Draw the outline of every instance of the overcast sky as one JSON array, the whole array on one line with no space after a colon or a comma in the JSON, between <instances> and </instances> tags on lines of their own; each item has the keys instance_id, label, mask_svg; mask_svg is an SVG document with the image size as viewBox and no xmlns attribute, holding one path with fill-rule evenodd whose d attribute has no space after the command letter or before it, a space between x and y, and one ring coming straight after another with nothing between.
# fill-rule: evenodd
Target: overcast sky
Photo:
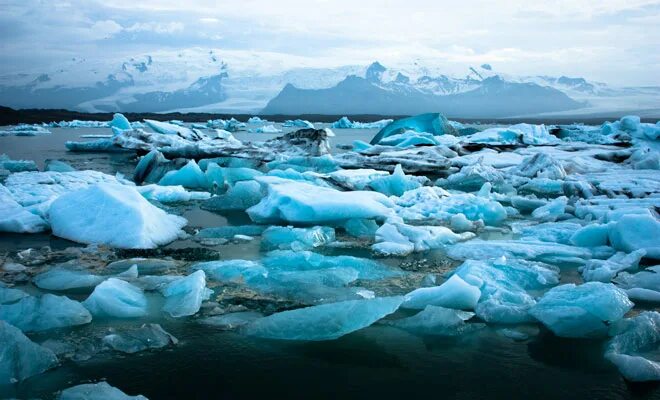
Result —
<instances>
[{"instance_id":1,"label":"overcast sky","mask_svg":"<svg viewBox=\"0 0 660 400\"><path fill-rule=\"evenodd\" d=\"M75 57L96 58L118 58L165 50L176 51L190 47L214 48L221 58L223 51L267 52L306 58L319 66L367 64L376 59L385 64L403 64L417 59L431 66L452 66L491 63L496 71L514 74L538 74L580 76L613 84L660 86L660 1L638 0L505 0L491 1L474 0L451 1L429 0L291 0L189 1L167 0L41 1L19 0L14 1L0 0L0 64L3 73L56 68L58 64Z\"/></svg>"}]
</instances>

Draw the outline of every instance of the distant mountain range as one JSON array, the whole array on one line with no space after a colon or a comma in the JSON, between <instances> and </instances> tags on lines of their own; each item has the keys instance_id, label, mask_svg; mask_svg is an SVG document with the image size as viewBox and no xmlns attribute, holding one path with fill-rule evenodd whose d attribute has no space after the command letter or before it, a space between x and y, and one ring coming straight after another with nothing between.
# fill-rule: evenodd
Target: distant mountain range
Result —
<instances>
[{"instance_id":1,"label":"distant mountain range","mask_svg":"<svg viewBox=\"0 0 660 400\"><path fill-rule=\"evenodd\" d=\"M0 75L0 105L16 108L61 108L89 112L202 112L272 114L368 114L401 115L429 112L440 112L450 117L463 118L494 118L528 116L590 114L601 112L622 112L660 110L660 87L637 87L617 88L580 77L512 76L496 72L490 64L467 68L463 77L445 75L414 62L411 66L389 68L377 62L367 66L345 66L330 68L292 68L269 71L267 67L257 71L244 66L236 67L219 59L214 52L197 50L175 55L147 55L119 62L74 60L52 71Z\"/></svg>"}]
</instances>

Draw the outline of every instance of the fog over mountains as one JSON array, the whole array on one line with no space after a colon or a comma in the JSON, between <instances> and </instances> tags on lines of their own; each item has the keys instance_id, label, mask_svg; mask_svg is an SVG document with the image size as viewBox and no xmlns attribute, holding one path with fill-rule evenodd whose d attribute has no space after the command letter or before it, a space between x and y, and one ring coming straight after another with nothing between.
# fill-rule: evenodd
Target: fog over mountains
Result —
<instances>
[{"instance_id":1,"label":"fog over mountains","mask_svg":"<svg viewBox=\"0 0 660 400\"><path fill-rule=\"evenodd\" d=\"M121 61L104 61L73 58L70 62L48 71L35 71L0 76L0 105L16 108L61 108L84 111L109 111L158 112L181 111L269 114L370 114L399 115L438 111L452 117L475 118L632 112L652 114L660 110L660 87L615 87L581 77L528 75L514 76L498 72L496 65L465 66L464 73L446 74L436 68L413 61L408 65L386 66L376 61L369 65L351 65L323 68L294 68L270 67L267 59L257 67L252 63L226 61L212 50L189 49L175 54L144 55Z\"/></svg>"}]
</instances>

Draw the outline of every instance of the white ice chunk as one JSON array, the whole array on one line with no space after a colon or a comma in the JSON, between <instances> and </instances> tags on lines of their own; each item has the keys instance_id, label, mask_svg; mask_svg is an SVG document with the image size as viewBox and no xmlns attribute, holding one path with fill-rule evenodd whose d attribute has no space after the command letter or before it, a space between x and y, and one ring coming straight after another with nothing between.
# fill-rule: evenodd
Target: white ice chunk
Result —
<instances>
[{"instance_id":1,"label":"white ice chunk","mask_svg":"<svg viewBox=\"0 0 660 400\"><path fill-rule=\"evenodd\" d=\"M147 299L142 290L125 281L115 278L110 278L97 286L92 293L82 304L95 316L104 317L128 318L141 317L147 315Z\"/></svg>"},{"instance_id":2,"label":"white ice chunk","mask_svg":"<svg viewBox=\"0 0 660 400\"><path fill-rule=\"evenodd\" d=\"M206 276L204 270L199 270L187 276L168 284L161 292L166 299L162 310L174 318L193 315L198 312L203 301L209 299L212 291L206 288Z\"/></svg>"},{"instance_id":3,"label":"white ice chunk","mask_svg":"<svg viewBox=\"0 0 660 400\"><path fill-rule=\"evenodd\" d=\"M422 309L429 305L457 309L465 309L474 310L481 295L479 288L467 283L459 276L455 274L440 286L421 288L415 290L407 294L405 302L402 304L402 308Z\"/></svg>"},{"instance_id":4,"label":"white ice chunk","mask_svg":"<svg viewBox=\"0 0 660 400\"><path fill-rule=\"evenodd\" d=\"M15 303L0 305L0 320L4 320L25 332L33 332L46 330L55 328L66 327L85 324L91 321L92 317L85 307L81 303L64 296L58 296L51 294L45 294L39 297L35 296L24 297Z\"/></svg>"}]
</instances>

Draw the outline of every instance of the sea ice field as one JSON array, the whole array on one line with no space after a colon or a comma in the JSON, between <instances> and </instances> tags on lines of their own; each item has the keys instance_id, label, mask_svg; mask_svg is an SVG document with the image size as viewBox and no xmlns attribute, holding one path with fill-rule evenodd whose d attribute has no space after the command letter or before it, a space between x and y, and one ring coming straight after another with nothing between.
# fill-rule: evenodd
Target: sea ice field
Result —
<instances>
[{"instance_id":1,"label":"sea ice field","mask_svg":"<svg viewBox=\"0 0 660 400\"><path fill-rule=\"evenodd\" d=\"M184 121L131 121L117 113L111 121L77 121L0 127L0 398L86 399L249 398L370 398L433 397L471 399L660 399L660 123L648 123L633 115L599 125L463 124L434 113L395 120L355 121L345 117L331 124L300 120L273 122L257 117L192 123Z\"/></svg>"}]
</instances>

